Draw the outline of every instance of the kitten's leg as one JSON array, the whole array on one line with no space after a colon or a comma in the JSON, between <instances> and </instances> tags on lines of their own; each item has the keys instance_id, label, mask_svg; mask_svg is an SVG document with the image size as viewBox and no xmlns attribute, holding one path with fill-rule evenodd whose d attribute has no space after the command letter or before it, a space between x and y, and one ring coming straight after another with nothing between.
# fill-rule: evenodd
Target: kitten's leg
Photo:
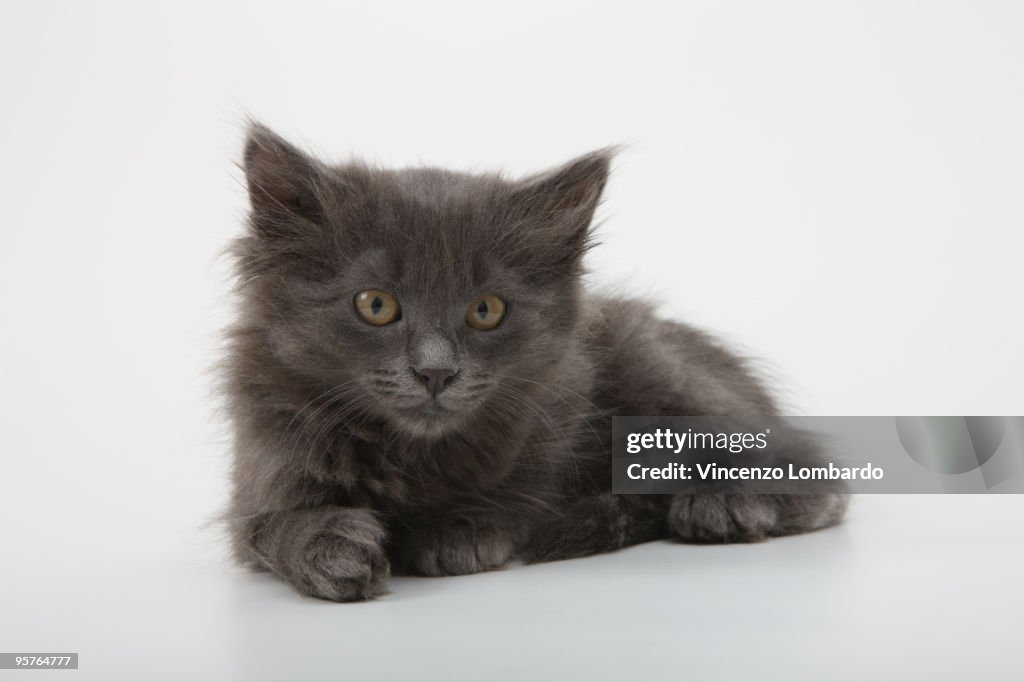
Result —
<instances>
[{"instance_id":1,"label":"kitten's leg","mask_svg":"<svg viewBox=\"0 0 1024 682\"><path fill-rule=\"evenodd\" d=\"M238 522L236 544L239 554L274 572L301 592L315 597L337 601L352 601L370 599L386 592L386 580L389 574L389 565L384 553L385 529L369 510L328 506L316 508L257 514Z\"/></svg>"},{"instance_id":2,"label":"kitten's leg","mask_svg":"<svg viewBox=\"0 0 1024 682\"><path fill-rule=\"evenodd\" d=\"M542 521L534 529L520 554L525 561L529 563L566 559L610 552L632 545L667 537L665 517L670 497L663 495L634 495L601 493L574 500L559 515Z\"/></svg>"},{"instance_id":3,"label":"kitten's leg","mask_svg":"<svg viewBox=\"0 0 1024 682\"><path fill-rule=\"evenodd\" d=\"M603 389L606 403L617 406L618 414L714 416L776 415L780 412L771 397L744 362L707 335L684 325L659 319L653 313L632 301L603 301L599 340L609 379ZM839 490L807 495L747 495L739 482L733 495L675 495L666 511L667 533L684 540L713 542L748 541L815 530L840 522L849 500ZM773 435L771 463L791 461L798 465L820 466L826 459L822 445L795 432L782 442Z\"/></svg>"},{"instance_id":4,"label":"kitten's leg","mask_svg":"<svg viewBox=\"0 0 1024 682\"><path fill-rule=\"evenodd\" d=\"M475 518L440 522L434 525L420 527L406 534L396 541L396 551L399 565L407 572L430 576L463 575L496 569L504 565L514 553L517 533L506 525L487 519Z\"/></svg>"},{"instance_id":5,"label":"kitten's leg","mask_svg":"<svg viewBox=\"0 0 1024 682\"><path fill-rule=\"evenodd\" d=\"M668 514L668 526L672 535L684 540L698 542L747 542L763 540L769 537L804 533L834 525L841 521L849 502L842 481L837 481L816 493L788 494L748 493L749 485L738 480L728 493L706 494L678 494L673 497ZM758 457L758 464L777 466L819 466L825 462L824 446L813 435L794 429L782 429L773 434L772 444Z\"/></svg>"},{"instance_id":6,"label":"kitten's leg","mask_svg":"<svg viewBox=\"0 0 1024 682\"><path fill-rule=\"evenodd\" d=\"M836 493L821 494L677 494L672 499L668 514L668 526L671 533L680 539L697 542L747 542L763 540L768 537L803 533L835 525L841 520L848 504L848 495Z\"/></svg>"}]
</instances>

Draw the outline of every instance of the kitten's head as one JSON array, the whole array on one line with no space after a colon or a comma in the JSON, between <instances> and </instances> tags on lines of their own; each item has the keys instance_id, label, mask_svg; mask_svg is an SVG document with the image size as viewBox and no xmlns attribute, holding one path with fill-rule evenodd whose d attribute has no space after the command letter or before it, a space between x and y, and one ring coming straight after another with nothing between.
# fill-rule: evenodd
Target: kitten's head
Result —
<instances>
[{"instance_id":1,"label":"kitten's head","mask_svg":"<svg viewBox=\"0 0 1024 682\"><path fill-rule=\"evenodd\" d=\"M258 361L280 367L330 392L351 418L381 418L401 433L431 438L472 426L481 409L504 409L523 414L523 394L544 380L565 355L573 351L579 318L580 259L590 244L589 228L608 174L611 151L591 153L550 172L517 181L425 168L387 171L356 164L329 166L309 157L261 125L251 128L244 163L252 207L249 232L238 248L248 324L262 335L267 356Z\"/></svg>"}]
</instances>

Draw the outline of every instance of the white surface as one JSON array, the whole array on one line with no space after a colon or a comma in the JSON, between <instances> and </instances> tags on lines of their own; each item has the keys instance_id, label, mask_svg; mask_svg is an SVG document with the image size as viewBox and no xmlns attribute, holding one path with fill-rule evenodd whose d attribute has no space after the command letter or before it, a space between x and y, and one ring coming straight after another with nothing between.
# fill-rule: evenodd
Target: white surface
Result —
<instances>
[{"instance_id":1,"label":"white surface","mask_svg":"<svg viewBox=\"0 0 1024 682\"><path fill-rule=\"evenodd\" d=\"M201 526L223 505L228 444L210 387L220 331L228 317L226 263L216 254L239 229L246 203L237 168L245 112L336 159L353 153L380 161L530 171L607 143L629 143L610 185L593 281L657 299L666 311L717 331L763 359L796 414L1024 414L1023 246L1024 5L1016 3L636 3L336 3L314 5L7 2L0 28L0 226L0 538L0 650L80 651L81 671L31 675L64 679L283 679L286 665L328 678L417 677L485 679L532 671L538 679L711 678L804 676L1009 679L1021 673L1010 637L1019 632L1024 514L1021 498L862 498L843 529L751 547L648 546L606 557L458 579L396 581L393 594L375 605L341 606L304 601L270 579L236 572L219 560L220 539Z\"/></svg>"},{"instance_id":2,"label":"white surface","mask_svg":"<svg viewBox=\"0 0 1024 682\"><path fill-rule=\"evenodd\" d=\"M44 554L61 562L42 566L27 560L5 565L4 607L0 638L7 650L79 651L81 670L6 674L44 679L421 680L823 680L1009 680L1024 677L1019 650L1019 618L1024 606L1021 578L1024 496L863 496L856 499L847 524L832 530L753 545L701 546L653 543L605 556L454 578L401 578L393 580L392 593L373 603L339 605L300 597L266 574L254 574L218 563L216 545L187 537L164 540L164 546L106 556L104 551L63 553L54 545Z\"/></svg>"}]
</instances>

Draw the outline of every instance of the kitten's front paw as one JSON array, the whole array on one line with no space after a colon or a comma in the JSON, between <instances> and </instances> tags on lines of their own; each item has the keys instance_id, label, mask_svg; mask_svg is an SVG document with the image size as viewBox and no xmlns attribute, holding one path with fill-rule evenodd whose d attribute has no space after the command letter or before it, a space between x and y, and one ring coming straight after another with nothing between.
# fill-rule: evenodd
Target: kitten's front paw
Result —
<instances>
[{"instance_id":1,"label":"kitten's front paw","mask_svg":"<svg viewBox=\"0 0 1024 682\"><path fill-rule=\"evenodd\" d=\"M802 533L834 525L840 521L847 507L848 496L841 494L787 495L727 495L719 494L689 495L680 494L674 496L669 510L668 525L674 535L684 540L699 542L755 542L768 537Z\"/></svg>"},{"instance_id":2,"label":"kitten's front paw","mask_svg":"<svg viewBox=\"0 0 1024 682\"><path fill-rule=\"evenodd\" d=\"M490 525L471 525L467 523L458 523L442 528L430 528L421 530L408 540L404 553L406 557L404 563L411 571L428 576L463 575L495 569L504 565L514 553L514 543L511 536Z\"/></svg>"},{"instance_id":3,"label":"kitten's front paw","mask_svg":"<svg viewBox=\"0 0 1024 682\"><path fill-rule=\"evenodd\" d=\"M376 524L354 524L352 520L346 520L333 526L327 525L305 540L300 551L293 559L289 573L292 581L300 591L319 598L342 602L368 600L387 592L386 581L390 573L390 567L383 548L383 530Z\"/></svg>"}]
</instances>

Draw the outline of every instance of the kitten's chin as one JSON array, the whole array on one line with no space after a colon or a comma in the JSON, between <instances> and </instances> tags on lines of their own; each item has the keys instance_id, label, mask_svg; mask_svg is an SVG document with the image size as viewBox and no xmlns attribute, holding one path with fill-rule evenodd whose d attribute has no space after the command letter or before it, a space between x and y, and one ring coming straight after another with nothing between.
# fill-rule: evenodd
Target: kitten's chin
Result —
<instances>
[{"instance_id":1,"label":"kitten's chin","mask_svg":"<svg viewBox=\"0 0 1024 682\"><path fill-rule=\"evenodd\" d=\"M434 402L430 402L418 407L398 410L392 418L394 425L409 436L417 438L432 439L439 438L458 430L467 421L467 415Z\"/></svg>"}]
</instances>

